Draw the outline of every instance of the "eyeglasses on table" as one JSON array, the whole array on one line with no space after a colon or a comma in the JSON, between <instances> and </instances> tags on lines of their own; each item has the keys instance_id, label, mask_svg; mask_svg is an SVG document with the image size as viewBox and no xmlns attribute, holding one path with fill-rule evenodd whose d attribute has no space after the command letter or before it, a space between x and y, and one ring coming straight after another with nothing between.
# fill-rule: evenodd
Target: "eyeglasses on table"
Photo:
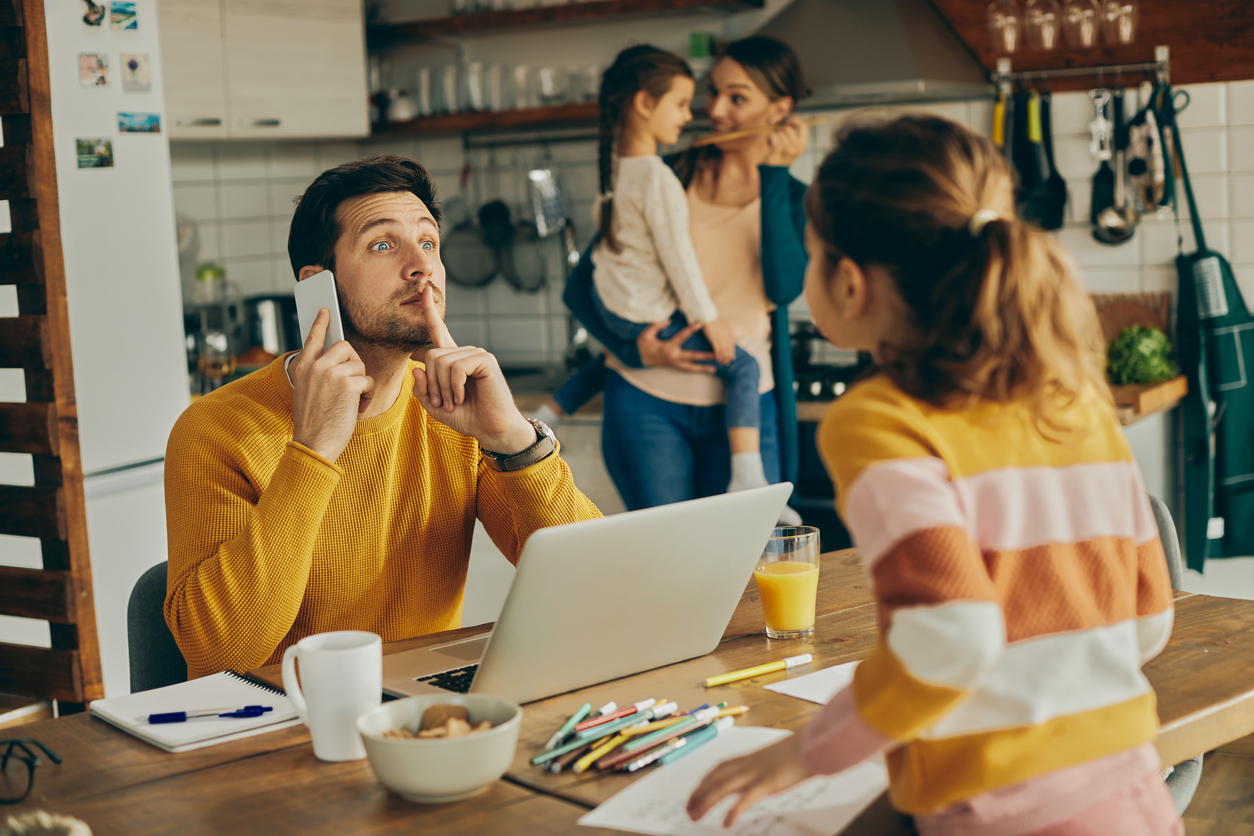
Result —
<instances>
[{"instance_id":1,"label":"eyeglasses on table","mask_svg":"<svg viewBox=\"0 0 1254 836\"><path fill-rule=\"evenodd\" d=\"M28 796L33 785L35 768L43 763L38 754L31 747L37 747L55 764L61 764L61 758L38 740L26 738L0 740L3 753L0 757L0 804L13 804L20 803Z\"/></svg>"}]
</instances>

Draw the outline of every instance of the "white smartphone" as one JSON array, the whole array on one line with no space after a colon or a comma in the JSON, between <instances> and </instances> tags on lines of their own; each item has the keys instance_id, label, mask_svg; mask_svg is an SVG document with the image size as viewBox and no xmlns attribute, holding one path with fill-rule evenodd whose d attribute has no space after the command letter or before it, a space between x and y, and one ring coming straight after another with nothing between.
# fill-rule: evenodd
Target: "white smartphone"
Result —
<instances>
[{"instance_id":1,"label":"white smartphone","mask_svg":"<svg viewBox=\"0 0 1254 836\"><path fill-rule=\"evenodd\" d=\"M307 340L319 310L325 308L329 311L330 319L326 332L323 349L324 352L337 342L344 339L343 327L334 277L332 271L324 270L296 283L294 295L296 301L302 344Z\"/></svg>"}]
</instances>

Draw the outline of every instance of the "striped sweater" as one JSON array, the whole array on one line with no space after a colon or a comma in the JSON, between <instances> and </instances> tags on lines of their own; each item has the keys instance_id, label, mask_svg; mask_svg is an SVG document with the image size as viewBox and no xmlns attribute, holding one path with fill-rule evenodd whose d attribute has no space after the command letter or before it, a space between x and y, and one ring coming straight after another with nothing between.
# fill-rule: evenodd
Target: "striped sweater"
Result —
<instances>
[{"instance_id":1,"label":"striped sweater","mask_svg":"<svg viewBox=\"0 0 1254 836\"><path fill-rule=\"evenodd\" d=\"M1083 429L1057 442L1036 429L1026 406L982 403L963 409L940 409L906 395L882 375L857 385L831 407L820 428L820 449L837 489L838 506L874 582L881 635L871 655L858 668L852 685L829 703L802 733L802 760L814 772L836 772L880 751L887 751L893 804L905 813L928 815L983 794L1139 748L1157 735L1155 695L1140 668L1165 646L1173 623L1172 591L1158 534L1142 479L1111 409L1094 397L1070 406L1063 419Z\"/></svg>"}]
</instances>

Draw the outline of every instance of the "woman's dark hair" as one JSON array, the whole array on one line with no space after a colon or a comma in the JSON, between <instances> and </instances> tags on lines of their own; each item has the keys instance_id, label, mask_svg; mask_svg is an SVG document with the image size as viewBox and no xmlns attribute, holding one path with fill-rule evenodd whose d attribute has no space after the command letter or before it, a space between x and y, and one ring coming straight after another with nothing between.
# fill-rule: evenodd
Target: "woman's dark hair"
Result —
<instances>
[{"instance_id":1,"label":"woman's dark hair","mask_svg":"<svg viewBox=\"0 0 1254 836\"><path fill-rule=\"evenodd\" d=\"M620 248L612 232L613 178L612 162L615 146L621 135L625 117L639 91L644 91L656 100L662 98L670 90L673 79L678 76L694 77L686 61L671 53L648 45L640 45L623 50L603 75L599 97L599 143L600 229L602 241L616 253Z\"/></svg>"},{"instance_id":2,"label":"woman's dark hair","mask_svg":"<svg viewBox=\"0 0 1254 836\"><path fill-rule=\"evenodd\" d=\"M793 49L782 41L766 36L752 36L727 44L721 51L719 59L728 58L739 64L754 83L772 102L787 97L792 98L794 106L809 94L799 57ZM698 170L707 163L721 157L721 152L714 144L688 150L675 162L674 170L686 189Z\"/></svg>"},{"instance_id":3,"label":"woman's dark hair","mask_svg":"<svg viewBox=\"0 0 1254 836\"><path fill-rule=\"evenodd\" d=\"M435 184L423 166L411 159L393 155L378 155L343 164L324 172L315 179L298 199L289 232L288 247L289 258L296 278L304 266L315 265L334 271L334 249L342 231L337 220L337 208L346 200L365 195L390 192L411 192L427 206L438 224L441 217Z\"/></svg>"},{"instance_id":4,"label":"woman's dark hair","mask_svg":"<svg viewBox=\"0 0 1254 836\"><path fill-rule=\"evenodd\" d=\"M849 123L836 134L836 147L821 163L805 201L810 227L822 242L829 269L846 257L860 266L876 265L888 272L913 321L910 330L880 346L880 368L903 392L944 407L954 399L984 399L1002 403L1025 400L1039 425L1064 430L1059 409L1090 393L1110 398L1103 376L1104 343L1093 306L1063 250L1051 236L1015 216L1012 173L1003 155L986 139L949 120L927 115L906 115L887 121Z\"/></svg>"}]
</instances>

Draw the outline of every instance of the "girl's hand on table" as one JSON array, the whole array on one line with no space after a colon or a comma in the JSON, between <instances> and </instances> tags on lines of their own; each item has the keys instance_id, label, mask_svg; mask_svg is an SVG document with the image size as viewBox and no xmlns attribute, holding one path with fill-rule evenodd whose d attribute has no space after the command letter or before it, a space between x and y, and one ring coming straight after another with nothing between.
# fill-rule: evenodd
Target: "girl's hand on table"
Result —
<instances>
[{"instance_id":1,"label":"girl's hand on table","mask_svg":"<svg viewBox=\"0 0 1254 836\"><path fill-rule=\"evenodd\" d=\"M688 350L682 347L684 342L703 327L700 323L691 324L666 341L659 340L657 334L668 322L650 324L638 336L637 343L642 363L645 367L672 367L686 371L712 374L716 369L707 363L715 358L711 352Z\"/></svg>"},{"instance_id":2,"label":"girl's hand on table","mask_svg":"<svg viewBox=\"0 0 1254 836\"><path fill-rule=\"evenodd\" d=\"M730 795L740 795L724 820L723 827L731 827L748 810L760 800L788 789L814 775L799 761L800 735L791 735L767 747L721 763L705 776L689 798L686 809L691 820L698 821L723 799Z\"/></svg>"},{"instance_id":3,"label":"girl's hand on table","mask_svg":"<svg viewBox=\"0 0 1254 836\"><path fill-rule=\"evenodd\" d=\"M789 167L808 148L808 129L799 117L793 114L775 130L767 135L768 153L764 165Z\"/></svg>"}]
</instances>

